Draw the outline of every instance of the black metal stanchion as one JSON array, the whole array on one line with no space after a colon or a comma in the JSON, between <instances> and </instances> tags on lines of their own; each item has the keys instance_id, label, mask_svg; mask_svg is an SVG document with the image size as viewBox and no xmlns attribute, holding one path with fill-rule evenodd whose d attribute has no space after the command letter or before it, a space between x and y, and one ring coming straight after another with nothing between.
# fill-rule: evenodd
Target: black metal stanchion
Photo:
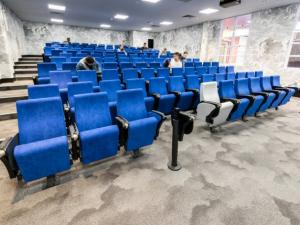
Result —
<instances>
[{"instance_id":1,"label":"black metal stanchion","mask_svg":"<svg viewBox=\"0 0 300 225\"><path fill-rule=\"evenodd\" d=\"M182 168L180 164L178 162L178 139L179 119L179 110L176 108L173 113L171 118L172 122L173 129L172 130L172 158L168 165L168 167L170 170L177 171L181 169Z\"/></svg>"}]
</instances>

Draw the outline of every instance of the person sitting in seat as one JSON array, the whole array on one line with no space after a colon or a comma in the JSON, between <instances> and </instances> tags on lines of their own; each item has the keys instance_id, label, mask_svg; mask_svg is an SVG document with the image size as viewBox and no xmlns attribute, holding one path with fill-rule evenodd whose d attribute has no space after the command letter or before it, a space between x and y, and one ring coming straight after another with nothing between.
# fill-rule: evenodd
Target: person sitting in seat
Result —
<instances>
[{"instance_id":1,"label":"person sitting in seat","mask_svg":"<svg viewBox=\"0 0 300 225\"><path fill-rule=\"evenodd\" d=\"M142 48L140 49L143 51L148 49L147 43L144 43Z\"/></svg>"},{"instance_id":2,"label":"person sitting in seat","mask_svg":"<svg viewBox=\"0 0 300 225\"><path fill-rule=\"evenodd\" d=\"M175 52L172 59L170 60L169 67L169 68L173 69L171 68L182 68L181 54L179 52Z\"/></svg>"},{"instance_id":3,"label":"person sitting in seat","mask_svg":"<svg viewBox=\"0 0 300 225\"><path fill-rule=\"evenodd\" d=\"M126 56L127 54L125 48L125 46L124 41L123 41L117 51L120 52L124 52L125 54Z\"/></svg>"},{"instance_id":4,"label":"person sitting in seat","mask_svg":"<svg viewBox=\"0 0 300 225\"><path fill-rule=\"evenodd\" d=\"M71 40L70 37L66 37L68 38L62 43L67 44L71 44Z\"/></svg>"},{"instance_id":5,"label":"person sitting in seat","mask_svg":"<svg viewBox=\"0 0 300 225\"><path fill-rule=\"evenodd\" d=\"M167 48L165 48L161 51L160 56L163 56L167 55Z\"/></svg>"},{"instance_id":6,"label":"person sitting in seat","mask_svg":"<svg viewBox=\"0 0 300 225\"><path fill-rule=\"evenodd\" d=\"M98 73L101 73L101 71L98 63L93 57L89 56L82 58L78 63L76 67L76 70L94 70Z\"/></svg>"},{"instance_id":7,"label":"person sitting in seat","mask_svg":"<svg viewBox=\"0 0 300 225\"><path fill-rule=\"evenodd\" d=\"M183 56L182 54L181 60L184 61L188 58L188 52L186 51L184 51Z\"/></svg>"}]
</instances>

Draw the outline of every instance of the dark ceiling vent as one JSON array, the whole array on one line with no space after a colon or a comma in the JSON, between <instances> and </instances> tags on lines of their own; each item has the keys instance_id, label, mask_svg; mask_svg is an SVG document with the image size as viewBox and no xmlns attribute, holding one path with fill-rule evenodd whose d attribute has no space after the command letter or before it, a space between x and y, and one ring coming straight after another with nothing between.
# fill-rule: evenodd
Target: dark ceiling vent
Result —
<instances>
[{"instance_id":1,"label":"dark ceiling vent","mask_svg":"<svg viewBox=\"0 0 300 225\"><path fill-rule=\"evenodd\" d=\"M193 18L196 16L190 15L185 15L181 17L186 18L190 18L188 19Z\"/></svg>"},{"instance_id":2,"label":"dark ceiling vent","mask_svg":"<svg viewBox=\"0 0 300 225\"><path fill-rule=\"evenodd\" d=\"M178 1L186 3L189 2L193 1L191 0L178 0Z\"/></svg>"},{"instance_id":3,"label":"dark ceiling vent","mask_svg":"<svg viewBox=\"0 0 300 225\"><path fill-rule=\"evenodd\" d=\"M153 24L153 25L150 26L154 28L159 28L161 26L157 25Z\"/></svg>"}]
</instances>

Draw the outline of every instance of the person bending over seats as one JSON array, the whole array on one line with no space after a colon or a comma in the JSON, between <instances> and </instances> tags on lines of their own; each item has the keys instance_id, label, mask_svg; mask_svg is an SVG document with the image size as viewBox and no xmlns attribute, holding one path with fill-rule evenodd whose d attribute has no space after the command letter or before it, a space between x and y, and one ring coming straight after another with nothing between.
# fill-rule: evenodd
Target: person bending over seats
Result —
<instances>
[{"instance_id":1,"label":"person bending over seats","mask_svg":"<svg viewBox=\"0 0 300 225\"><path fill-rule=\"evenodd\" d=\"M78 63L76 67L76 70L95 70L98 74L102 72L101 71L98 63L93 57L89 56L82 58Z\"/></svg>"},{"instance_id":2,"label":"person bending over seats","mask_svg":"<svg viewBox=\"0 0 300 225\"><path fill-rule=\"evenodd\" d=\"M169 67L169 68L173 69L171 68L182 68L181 54L179 52L175 52L172 59L170 60Z\"/></svg>"}]
</instances>

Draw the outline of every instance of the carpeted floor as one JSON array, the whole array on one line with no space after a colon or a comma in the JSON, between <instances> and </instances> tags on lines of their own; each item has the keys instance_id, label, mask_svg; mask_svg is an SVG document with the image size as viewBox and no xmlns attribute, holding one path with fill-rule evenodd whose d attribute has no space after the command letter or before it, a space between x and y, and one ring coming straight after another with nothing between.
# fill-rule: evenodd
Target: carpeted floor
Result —
<instances>
[{"instance_id":1,"label":"carpeted floor","mask_svg":"<svg viewBox=\"0 0 300 225\"><path fill-rule=\"evenodd\" d=\"M159 139L151 146L143 150L144 155L137 159L132 159L129 155L115 158L84 168L78 162L73 170L60 177L61 184L52 188L43 190L45 183L41 182L22 187L14 180L10 181L2 163L0 167L0 224L53 225L71 224L100 225L300 225L300 100L294 100L277 111L271 111L264 113L258 118L250 118L248 122L236 122L223 126L218 133L212 134L203 125L196 123L193 133L185 137L184 141L179 144L179 159L183 167L179 172L170 171L167 167L168 159L171 152L171 126L169 120L163 127Z\"/></svg>"}]
</instances>

